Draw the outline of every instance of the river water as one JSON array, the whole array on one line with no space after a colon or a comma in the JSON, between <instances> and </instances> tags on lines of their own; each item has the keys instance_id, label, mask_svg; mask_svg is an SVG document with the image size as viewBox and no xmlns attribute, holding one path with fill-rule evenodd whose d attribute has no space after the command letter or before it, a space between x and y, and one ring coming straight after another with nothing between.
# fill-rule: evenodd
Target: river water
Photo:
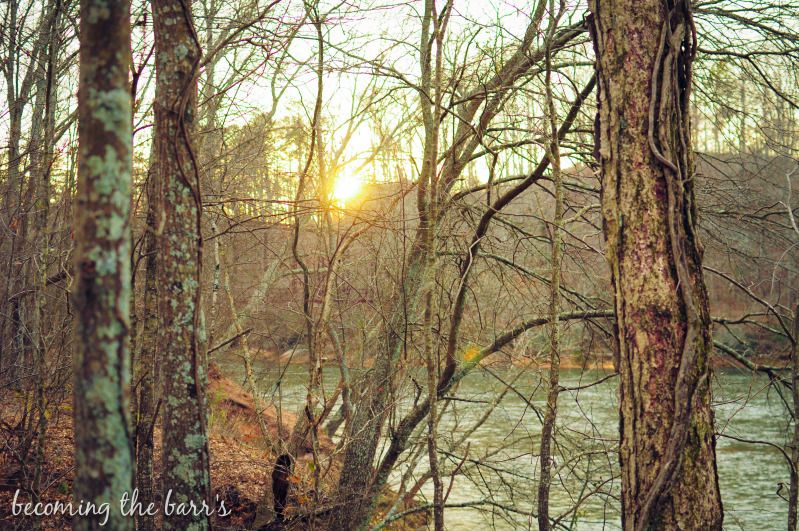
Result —
<instances>
[{"instance_id":1,"label":"river water","mask_svg":"<svg viewBox=\"0 0 799 531\"><path fill-rule=\"evenodd\" d=\"M479 369L462 381L455 395L461 400L449 400L440 427L439 459L444 472L460 467L446 504L471 506L447 509L445 513L447 530L496 529L537 529L536 519L528 517L535 509L540 421L537 412L542 412L545 401L544 373L531 371L521 374L515 369L484 371ZM718 470L725 513L725 529L765 530L786 528L787 498L789 467L781 452L772 446L742 442L736 439L764 441L784 447L792 429L788 413L777 392L760 376L732 369L721 369L714 373L713 392L717 431L722 434L717 443ZM589 385L609 375L603 370L563 370L560 382L564 387L579 388L560 394L553 482L550 499L550 514L562 529L619 529L617 453L618 424L616 391L617 379L613 377L595 385ZM290 367L282 376L279 396L283 407L294 412L304 403L307 372L303 367ZM262 366L258 372L259 386L269 398L277 399L276 384L280 372ZM475 431L470 431L514 377L514 391L508 391L489 416ZM415 392L410 382L398 392L399 410L409 407ZM325 368L326 387L334 387L338 378L336 368ZM222 363L229 376L241 378L242 371L238 363ZM392 480L396 488L400 482L402 467ZM423 454L417 470L428 468ZM431 496L431 485L426 485L421 494ZM577 511L570 510L582 499ZM463 444L455 444L467 434ZM449 488L449 477L443 487Z\"/></svg>"}]
</instances>

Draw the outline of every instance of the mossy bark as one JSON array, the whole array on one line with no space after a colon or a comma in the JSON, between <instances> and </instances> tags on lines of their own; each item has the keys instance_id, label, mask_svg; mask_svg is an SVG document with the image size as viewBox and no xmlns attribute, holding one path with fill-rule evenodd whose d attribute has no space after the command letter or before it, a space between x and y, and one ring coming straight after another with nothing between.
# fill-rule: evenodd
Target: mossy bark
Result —
<instances>
[{"instance_id":1,"label":"mossy bark","mask_svg":"<svg viewBox=\"0 0 799 531\"><path fill-rule=\"evenodd\" d=\"M152 5L156 48L155 143L157 163L158 199L163 217L157 240L160 331L159 338L164 373L163 424L163 495L170 503L200 506L205 502L211 508L205 396L205 347L201 313L200 287L202 252L200 179L192 142L196 103L197 79L201 51L194 28L190 3L183 0L154 0ZM201 511L197 514L165 514L164 529L208 529L210 524L207 512Z\"/></svg>"},{"instance_id":2,"label":"mossy bark","mask_svg":"<svg viewBox=\"0 0 799 531\"><path fill-rule=\"evenodd\" d=\"M689 100L695 39L689 3L656 0L594 1L590 3L598 76L597 156L602 170L602 209L617 317L616 332L620 378L620 454L622 481L622 520L624 529L721 529L722 514L717 475L708 358L712 346L707 294L702 273L693 187L695 174L690 137Z\"/></svg>"},{"instance_id":3,"label":"mossy bark","mask_svg":"<svg viewBox=\"0 0 799 531\"><path fill-rule=\"evenodd\" d=\"M132 165L132 109L128 80L131 59L130 42L129 1L83 0L81 4L81 36L79 101L79 172L77 217L75 231L75 302L77 329L74 396L76 471L73 494L76 502L109 503L109 521L102 526L103 515L75 517L74 529L132 529L133 520L120 514L119 501L124 493L132 490L132 451L128 427L130 255L129 213Z\"/></svg>"}]
</instances>

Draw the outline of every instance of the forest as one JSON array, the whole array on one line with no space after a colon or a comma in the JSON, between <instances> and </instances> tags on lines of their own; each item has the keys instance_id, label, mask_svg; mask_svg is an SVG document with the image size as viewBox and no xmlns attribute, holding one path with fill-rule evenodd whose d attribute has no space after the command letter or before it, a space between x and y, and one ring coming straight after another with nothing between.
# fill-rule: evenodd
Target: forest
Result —
<instances>
[{"instance_id":1,"label":"forest","mask_svg":"<svg viewBox=\"0 0 799 531\"><path fill-rule=\"evenodd\" d=\"M223 530L797 530L799 495L799 0L1 0L0 16L0 529Z\"/></svg>"}]
</instances>

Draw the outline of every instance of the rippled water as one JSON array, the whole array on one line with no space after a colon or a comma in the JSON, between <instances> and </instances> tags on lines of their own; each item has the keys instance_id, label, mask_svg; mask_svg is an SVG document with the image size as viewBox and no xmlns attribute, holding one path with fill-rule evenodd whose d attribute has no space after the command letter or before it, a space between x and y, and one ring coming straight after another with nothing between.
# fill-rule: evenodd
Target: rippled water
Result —
<instances>
[{"instance_id":1,"label":"rippled water","mask_svg":"<svg viewBox=\"0 0 799 531\"><path fill-rule=\"evenodd\" d=\"M532 370L515 381L517 393L508 392L487 420L468 437L468 454L464 460L464 445L451 449L451 442L460 438L482 415L516 373L511 369L491 373L477 371L461 383L456 395L469 401L450 401L440 429L443 468L450 471L463 460L460 471L466 473L455 480L447 504L484 502L489 496L511 510L506 512L485 504L475 507L446 509L447 530L496 529L537 529L536 520L528 517L535 507L540 422L535 409L544 410L545 392L541 374ZM550 516L559 517L560 528L591 529L619 529L617 464L615 445L618 434L616 378L584 389L564 392L559 398L557 470L552 486ZM746 443L722 435L717 442L718 469L725 512L725 529L765 530L786 528L787 504L780 495L786 496L790 470L780 450L767 445ZM715 373L713 389L717 432L740 439L764 441L783 446L790 436L789 416L776 391L762 377L735 370L720 370ZM294 366L283 374L281 393L283 407L293 411L304 402L307 371ZM600 380L607 372L563 370L560 384L568 388L581 386ZM262 368L259 374L260 385L266 394L276 398L275 385L279 372ZM413 388L410 384L399 393L402 410L412 401ZM330 368L324 370L331 388L337 382L337 370ZM228 362L224 367L230 375L241 375L240 366ZM569 511L577 499L586 497L576 514ZM399 471L393 479L396 486L401 478ZM427 469L423 457L419 469ZM430 484L422 492L430 496Z\"/></svg>"}]
</instances>

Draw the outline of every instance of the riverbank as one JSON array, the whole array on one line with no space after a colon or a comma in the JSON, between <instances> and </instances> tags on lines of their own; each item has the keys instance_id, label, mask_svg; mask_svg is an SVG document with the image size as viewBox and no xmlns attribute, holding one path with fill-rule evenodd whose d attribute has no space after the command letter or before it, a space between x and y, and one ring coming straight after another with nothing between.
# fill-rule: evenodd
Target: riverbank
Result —
<instances>
[{"instance_id":1,"label":"riverbank","mask_svg":"<svg viewBox=\"0 0 799 531\"><path fill-rule=\"evenodd\" d=\"M223 519L215 516L213 524L228 528L245 528L253 518L258 500L265 489L272 457L264 447L257 426L249 418L252 411L251 398L228 379L212 370L208 391L210 404L209 427L209 449L213 498L223 502L231 513ZM57 502L66 503L71 499L74 471L74 439L71 404L63 404L50 413L47 431L47 443L42 474L44 489L40 499L47 503ZM11 514L11 505L15 492L20 489L19 501L27 502L32 498L24 489L29 471L20 470L11 448L17 448L15 437L20 431L13 428L20 423L23 412L8 404L0 410L6 443L0 455L0 529L27 529L33 520ZM40 528L58 530L71 529L71 521L67 515L42 516ZM161 429L157 426L154 431L155 450L154 461L155 486L160 483ZM277 428L274 412L265 411L269 426L276 432ZM289 430L293 422L293 416L284 419L284 429ZM156 499L157 506L161 506L162 500Z\"/></svg>"},{"instance_id":2,"label":"riverbank","mask_svg":"<svg viewBox=\"0 0 799 531\"><path fill-rule=\"evenodd\" d=\"M611 371L615 370L612 352L592 353L586 357L582 352L570 351L560 355L560 368L566 370L579 369ZM296 347L281 353L274 351L263 351L255 357L254 361L276 367L297 366L307 366L309 359L307 351L304 347ZM548 357L543 356L539 358L513 358L498 354L487 358L479 365L491 367L512 367L545 370L549 369ZM766 366L780 370L789 368L790 360L771 355L755 355L745 358L756 366ZM726 354L715 351L710 362L713 369L731 368L750 369L744 363ZM321 357L323 366L338 366L334 355L330 353ZM241 356L238 351L231 349L219 357L228 362ZM372 359L365 359L361 367L368 370L373 364ZM350 368L354 368L354 360L349 360Z\"/></svg>"},{"instance_id":3,"label":"riverbank","mask_svg":"<svg viewBox=\"0 0 799 531\"><path fill-rule=\"evenodd\" d=\"M219 529L250 529L255 520L259 502L272 481L271 474L276 457L261 432L253 397L213 364L209 371L208 396L209 414L208 421L212 498L223 503L230 513L223 518L218 515L212 517L213 527ZM31 502L31 494L25 490L31 471L19 468L22 431L24 411L7 401L0 409L0 434L2 445L0 453L0 529L30 529L33 524L33 519L11 513L14 496L19 488L17 503ZM47 442L41 474L43 489L40 500L44 503L67 503L71 500L74 475L74 438L71 403L52 406L48 419ZM302 507L308 502L313 486L311 447L306 447L304 455L300 455L291 478L288 515L302 514ZM274 406L259 405L260 412L271 441L290 434L297 417L289 411L277 411ZM320 432L318 439L319 458L326 461L333 472L325 482L327 488L337 480L335 445L329 437ZM72 529L69 515L58 514L41 517L40 529L49 530ZM157 425L154 431L154 483L160 491L161 431ZM155 501L158 508L163 504L159 492ZM416 528L421 522L417 518L409 528ZM396 525L389 529L406 529ZM422 524L426 516L419 514ZM160 512L156 517L157 525L161 516Z\"/></svg>"}]
</instances>

